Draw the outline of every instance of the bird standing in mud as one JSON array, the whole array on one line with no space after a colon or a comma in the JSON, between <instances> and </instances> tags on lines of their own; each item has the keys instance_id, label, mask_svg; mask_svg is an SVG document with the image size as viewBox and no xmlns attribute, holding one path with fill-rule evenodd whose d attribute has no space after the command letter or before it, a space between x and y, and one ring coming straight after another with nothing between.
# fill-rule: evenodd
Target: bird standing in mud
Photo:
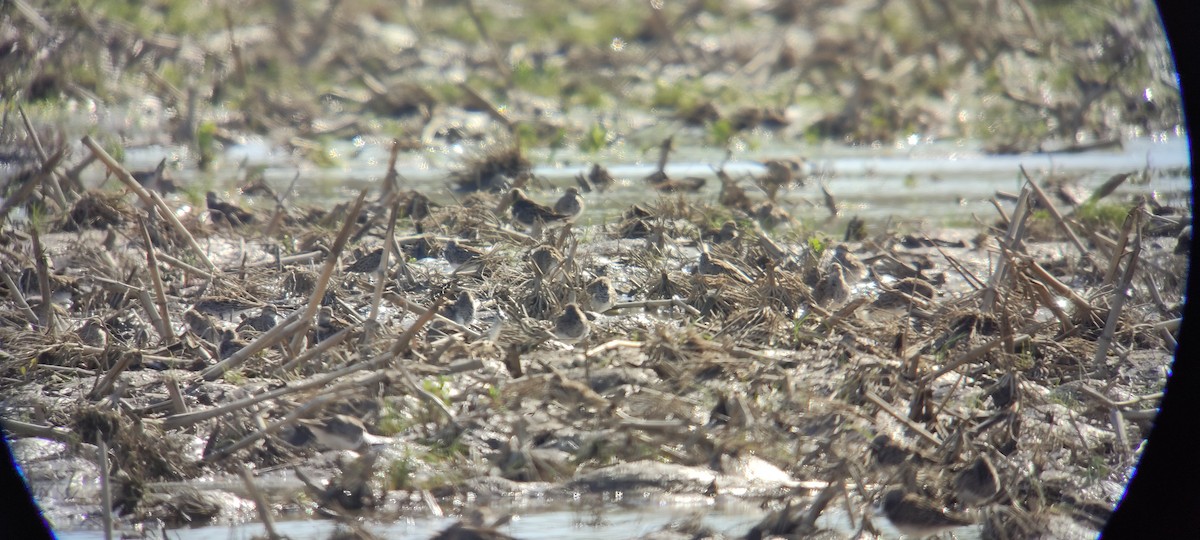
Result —
<instances>
[{"instance_id":1,"label":"bird standing in mud","mask_svg":"<svg viewBox=\"0 0 1200 540\"><path fill-rule=\"evenodd\" d=\"M209 191L206 195L206 204L210 214L211 219L215 222L222 219L226 221L232 226L237 226L254 222L254 218L253 214L233 204L220 200L217 196L215 192Z\"/></svg>"},{"instance_id":2,"label":"bird standing in mud","mask_svg":"<svg viewBox=\"0 0 1200 540\"><path fill-rule=\"evenodd\" d=\"M964 504L973 506L983 504L995 497L1000 492L1000 484L998 474L990 460L986 455L980 454L970 466L960 472L955 479L955 486L958 499Z\"/></svg>"},{"instance_id":3,"label":"bird standing in mud","mask_svg":"<svg viewBox=\"0 0 1200 540\"><path fill-rule=\"evenodd\" d=\"M333 309L329 306L321 306L318 311L316 319L315 332L315 341L318 343L340 332L346 326L335 319Z\"/></svg>"},{"instance_id":4,"label":"bird standing in mud","mask_svg":"<svg viewBox=\"0 0 1200 540\"><path fill-rule=\"evenodd\" d=\"M870 442L869 449L874 460L879 466L890 467L900 465L908 461L910 457L914 455L911 451L896 443L887 434L879 434Z\"/></svg>"},{"instance_id":5,"label":"bird standing in mud","mask_svg":"<svg viewBox=\"0 0 1200 540\"><path fill-rule=\"evenodd\" d=\"M546 276L558 268L564 260L564 258L560 251L552 246L546 245L541 245L530 252L529 258L532 263L535 270L539 276Z\"/></svg>"},{"instance_id":6,"label":"bird standing in mud","mask_svg":"<svg viewBox=\"0 0 1200 540\"><path fill-rule=\"evenodd\" d=\"M698 273L708 275L725 275L746 284L750 284L754 281L742 271L730 263L721 259L712 257L705 248L701 252L698 265Z\"/></svg>"},{"instance_id":7,"label":"bird standing in mud","mask_svg":"<svg viewBox=\"0 0 1200 540\"><path fill-rule=\"evenodd\" d=\"M733 242L739 239L740 235L740 231L736 222L732 220L727 220L722 224L721 228L714 233L711 240L715 244L721 244Z\"/></svg>"},{"instance_id":8,"label":"bird standing in mud","mask_svg":"<svg viewBox=\"0 0 1200 540\"><path fill-rule=\"evenodd\" d=\"M298 422L310 431L318 446L334 450L357 450L365 446L383 443L388 439L370 434L364 425L359 419L343 414L336 414L324 419L303 419Z\"/></svg>"},{"instance_id":9,"label":"bird standing in mud","mask_svg":"<svg viewBox=\"0 0 1200 540\"><path fill-rule=\"evenodd\" d=\"M826 275L814 288L812 294L816 302L823 307L836 307L841 305L850 297L851 289L845 280L843 267L836 262L830 265Z\"/></svg>"},{"instance_id":10,"label":"bird standing in mud","mask_svg":"<svg viewBox=\"0 0 1200 540\"><path fill-rule=\"evenodd\" d=\"M218 352L219 358L223 360L231 356L246 346L248 343L240 339L237 333L233 330L226 329L222 333L222 338L218 346Z\"/></svg>"},{"instance_id":11,"label":"bird standing in mud","mask_svg":"<svg viewBox=\"0 0 1200 540\"><path fill-rule=\"evenodd\" d=\"M474 320L476 312L476 301L474 296L469 290L461 290L458 295L455 302L444 308L444 316L458 324L465 326L471 324Z\"/></svg>"},{"instance_id":12,"label":"bird standing in mud","mask_svg":"<svg viewBox=\"0 0 1200 540\"><path fill-rule=\"evenodd\" d=\"M852 281L857 282L866 277L868 270L865 265L843 244L839 244L835 248L832 259L843 267L844 277Z\"/></svg>"},{"instance_id":13,"label":"bird standing in mud","mask_svg":"<svg viewBox=\"0 0 1200 540\"><path fill-rule=\"evenodd\" d=\"M102 321L96 318L89 318L81 327L78 332L78 336L81 343L92 347L105 348L108 342L107 332Z\"/></svg>"},{"instance_id":14,"label":"bird standing in mud","mask_svg":"<svg viewBox=\"0 0 1200 540\"><path fill-rule=\"evenodd\" d=\"M616 292L610 279L604 276L601 276L594 279L585 286L585 290L589 300L589 307L594 311L598 313L603 313L612 307L616 299Z\"/></svg>"},{"instance_id":15,"label":"bird standing in mud","mask_svg":"<svg viewBox=\"0 0 1200 540\"><path fill-rule=\"evenodd\" d=\"M352 263L345 268L345 272L356 273L368 273L377 271L381 262L384 250L380 248L368 253L360 256Z\"/></svg>"},{"instance_id":16,"label":"bird standing in mud","mask_svg":"<svg viewBox=\"0 0 1200 540\"><path fill-rule=\"evenodd\" d=\"M454 238L448 241L443 250L443 256L447 262L457 267L467 263L481 259L485 253L477 249L459 244Z\"/></svg>"},{"instance_id":17,"label":"bird standing in mud","mask_svg":"<svg viewBox=\"0 0 1200 540\"><path fill-rule=\"evenodd\" d=\"M961 516L948 514L945 510L938 508L931 502L913 494L908 494L899 489L893 489L883 496L882 506L885 517L902 535L922 538L973 524L971 520Z\"/></svg>"},{"instance_id":18,"label":"bird standing in mud","mask_svg":"<svg viewBox=\"0 0 1200 540\"><path fill-rule=\"evenodd\" d=\"M566 221L573 223L582 212L585 206L584 201L577 188L573 187L569 187L566 192L555 204L554 211L567 217Z\"/></svg>"},{"instance_id":19,"label":"bird standing in mud","mask_svg":"<svg viewBox=\"0 0 1200 540\"><path fill-rule=\"evenodd\" d=\"M570 344L575 343L583 339L589 334L590 326L584 313L576 303L570 303L565 306L562 314L556 319L553 332L554 336L560 341Z\"/></svg>"},{"instance_id":20,"label":"bird standing in mud","mask_svg":"<svg viewBox=\"0 0 1200 540\"><path fill-rule=\"evenodd\" d=\"M568 220L567 216L528 198L520 188L515 188L509 193L512 200L511 207L511 213L515 222L527 228L537 230L546 225L564 222Z\"/></svg>"},{"instance_id":21,"label":"bird standing in mud","mask_svg":"<svg viewBox=\"0 0 1200 540\"><path fill-rule=\"evenodd\" d=\"M258 315L244 319L237 327L237 332L249 328L261 333L266 332L275 327L278 321L278 310L272 305L268 304L263 307Z\"/></svg>"}]
</instances>

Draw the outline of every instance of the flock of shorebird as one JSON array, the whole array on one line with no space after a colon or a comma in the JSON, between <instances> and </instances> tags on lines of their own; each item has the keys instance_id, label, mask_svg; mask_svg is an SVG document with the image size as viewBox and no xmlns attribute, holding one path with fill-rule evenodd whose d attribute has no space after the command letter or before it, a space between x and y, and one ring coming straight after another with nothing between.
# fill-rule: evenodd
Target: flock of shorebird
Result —
<instances>
[{"instance_id":1,"label":"flock of shorebird","mask_svg":"<svg viewBox=\"0 0 1200 540\"><path fill-rule=\"evenodd\" d=\"M962 512L951 512L907 487L884 492L879 501L882 515L902 534L921 538L975 523ZM571 187L551 207L533 200L520 188L511 189L505 197L513 225L524 229L534 238L540 238L548 228L573 224L585 209L585 201L578 189ZM589 312L604 313L616 304L619 296L609 277L600 275L583 286L583 306L573 300L563 306L553 321L552 337L566 344L576 344L590 335ZM812 300L822 306L842 304L851 294L851 285L867 277L867 267L843 244L832 248L827 269L812 288ZM957 474L954 484L958 501L965 505L982 505L997 498L1000 490L996 469L986 455L980 454L972 464ZM307 420L302 423L319 443L329 448L357 448L380 441L370 435L357 419L342 414L323 420ZM733 241L741 235L736 221L728 221L699 242L700 253L694 271L702 275L719 276L748 285L756 280L738 266L714 255L705 241L720 244ZM218 333L220 357L226 358L245 345L237 336L236 332L248 327L263 333L274 326L280 317L273 306L266 306L258 316L243 319L237 330L225 330ZM879 435L869 444L875 463L885 468L910 467L922 464L920 456L895 444L885 435ZM553 275L564 263L564 255L550 243L541 243L528 253L533 273L539 278ZM462 289L440 314L459 325L468 326L475 320L478 301L471 291ZM443 245L442 256L455 269L482 262L488 253L451 238ZM252 218L209 194L209 209L228 220L244 222ZM348 265L347 271L373 272L379 266L381 249ZM325 306L318 312L317 333L330 334L340 329L333 317L331 308ZM213 329L200 323L192 310L187 321L198 336L213 336Z\"/></svg>"}]
</instances>

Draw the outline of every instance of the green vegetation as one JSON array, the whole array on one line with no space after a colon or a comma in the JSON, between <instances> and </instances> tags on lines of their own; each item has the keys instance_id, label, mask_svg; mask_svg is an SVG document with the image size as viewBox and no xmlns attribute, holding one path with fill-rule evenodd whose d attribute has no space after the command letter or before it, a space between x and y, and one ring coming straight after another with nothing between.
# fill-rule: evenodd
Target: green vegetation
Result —
<instances>
[{"instance_id":1,"label":"green vegetation","mask_svg":"<svg viewBox=\"0 0 1200 540\"><path fill-rule=\"evenodd\" d=\"M1108 229L1119 230L1124 222L1132 206L1105 202L1089 200L1080 205L1077 209L1074 216L1084 227L1100 230Z\"/></svg>"},{"instance_id":2,"label":"green vegetation","mask_svg":"<svg viewBox=\"0 0 1200 540\"><path fill-rule=\"evenodd\" d=\"M408 490L417 489L414 476L416 465L416 460L411 453L411 451L406 450L403 457L393 460L387 471L387 490Z\"/></svg>"},{"instance_id":3,"label":"green vegetation","mask_svg":"<svg viewBox=\"0 0 1200 540\"><path fill-rule=\"evenodd\" d=\"M235 369L225 371L222 378L228 383L234 385L241 385L245 383L247 379L246 375L241 370Z\"/></svg>"},{"instance_id":4,"label":"green vegetation","mask_svg":"<svg viewBox=\"0 0 1200 540\"><path fill-rule=\"evenodd\" d=\"M580 142L579 146L582 151L590 153L595 153L605 148L608 143L608 132L605 126L600 122L593 123Z\"/></svg>"},{"instance_id":5,"label":"green vegetation","mask_svg":"<svg viewBox=\"0 0 1200 540\"><path fill-rule=\"evenodd\" d=\"M399 8L381 0L332 4L316 2L255 3L229 8L171 0L132 3L119 0L92 0L77 8L44 0L29 3L50 29L35 29L22 17L5 19L8 33L27 40L0 68L0 93L26 102L52 105L33 114L48 119L73 102L134 108L149 96L177 115L192 112L202 130L194 135L202 169L212 161L212 130L266 134L283 141L359 135L409 136L423 132L433 113L480 105L464 99L463 84L518 125L517 138L524 147L557 148L572 140L591 153L628 136L617 121L599 125L569 121L554 129L533 128L546 112L568 117L573 107L642 112L680 126L704 126L703 130L679 130L679 145L754 146L758 139L733 140L737 133L761 127L745 109L801 110L802 125L762 125L780 138L806 142L886 143L915 132L982 139L996 152L1014 152L1119 137L1128 126L1144 132L1171 130L1181 123L1180 101L1154 5L1123 0L1038 2L1029 13L1002 2L986 6L892 2L847 24L839 1L818 1L801 17L782 3L765 8L707 2L691 7L667 2L655 10L633 0L564 4L535 0L503 4L426 3ZM788 42L784 49L745 48L745 42L792 33L796 26L827 29L813 46ZM403 104L406 83L424 88L430 100L415 108ZM321 167L337 167L339 159L324 147L304 154ZM362 116L352 130L323 132L347 115ZM942 115L946 98L965 114ZM361 48L363 41L379 42L379 47ZM189 90L200 99L189 105Z\"/></svg>"},{"instance_id":6,"label":"green vegetation","mask_svg":"<svg viewBox=\"0 0 1200 540\"><path fill-rule=\"evenodd\" d=\"M708 129L708 141L715 146L724 147L728 146L735 133L731 123L728 119L722 118L710 123Z\"/></svg>"}]
</instances>

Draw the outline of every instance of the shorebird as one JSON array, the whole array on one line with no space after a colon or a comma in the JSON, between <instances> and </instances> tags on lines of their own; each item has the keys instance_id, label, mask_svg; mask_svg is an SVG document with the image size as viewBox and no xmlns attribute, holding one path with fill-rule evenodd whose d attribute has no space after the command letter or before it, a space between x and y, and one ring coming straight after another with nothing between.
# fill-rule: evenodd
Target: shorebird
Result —
<instances>
[{"instance_id":1,"label":"shorebird","mask_svg":"<svg viewBox=\"0 0 1200 540\"><path fill-rule=\"evenodd\" d=\"M885 466L894 466L899 465L907 461L911 453L906 449L892 441L888 435L884 434L878 434L871 442L869 446L873 457L876 463Z\"/></svg>"},{"instance_id":2,"label":"shorebird","mask_svg":"<svg viewBox=\"0 0 1200 540\"><path fill-rule=\"evenodd\" d=\"M209 191L206 195L206 204L209 211L211 219L215 222L219 219L224 219L231 225L236 226L249 223L253 223L255 217L251 213L233 204L220 200L217 196L215 192Z\"/></svg>"},{"instance_id":3,"label":"shorebird","mask_svg":"<svg viewBox=\"0 0 1200 540\"><path fill-rule=\"evenodd\" d=\"M552 246L546 245L541 245L530 252L529 256L536 272L542 276L546 276L552 272L563 262L564 258L560 251Z\"/></svg>"},{"instance_id":4,"label":"shorebird","mask_svg":"<svg viewBox=\"0 0 1200 540\"><path fill-rule=\"evenodd\" d=\"M556 319L553 332L554 336L560 341L570 344L575 343L585 338L590 333L590 327L585 314L576 303L570 303L565 306L562 314Z\"/></svg>"},{"instance_id":5,"label":"shorebird","mask_svg":"<svg viewBox=\"0 0 1200 540\"><path fill-rule=\"evenodd\" d=\"M721 259L712 257L706 250L702 250L699 259L698 270L700 274L713 275L726 275L736 280L746 284L750 284L754 281L742 271L735 266Z\"/></svg>"},{"instance_id":6,"label":"shorebird","mask_svg":"<svg viewBox=\"0 0 1200 540\"><path fill-rule=\"evenodd\" d=\"M445 307L442 315L460 325L466 326L474 321L476 310L476 301L474 296L469 290L461 290L458 295L455 302Z\"/></svg>"},{"instance_id":7,"label":"shorebird","mask_svg":"<svg viewBox=\"0 0 1200 540\"><path fill-rule=\"evenodd\" d=\"M365 446L386 442L388 439L370 434L359 419L343 414L336 414L327 418L321 419L303 419L299 422L312 433L318 445L333 450L357 450Z\"/></svg>"},{"instance_id":8,"label":"shorebird","mask_svg":"<svg viewBox=\"0 0 1200 540\"><path fill-rule=\"evenodd\" d=\"M221 333L212 317L199 312L193 309L185 312L183 318L190 331L201 338L211 343L218 343L221 338Z\"/></svg>"},{"instance_id":9,"label":"shorebird","mask_svg":"<svg viewBox=\"0 0 1200 540\"><path fill-rule=\"evenodd\" d=\"M278 323L278 313L276 309L273 305L268 304L261 308L259 315L245 319L238 325L237 330L239 332L244 329L249 328L253 329L259 332L266 332L273 328Z\"/></svg>"},{"instance_id":10,"label":"shorebird","mask_svg":"<svg viewBox=\"0 0 1200 540\"><path fill-rule=\"evenodd\" d=\"M823 307L839 306L849 298L851 290L844 277L844 271L841 264L835 262L830 265L825 277L813 288L812 294L816 302Z\"/></svg>"},{"instance_id":11,"label":"shorebird","mask_svg":"<svg viewBox=\"0 0 1200 540\"><path fill-rule=\"evenodd\" d=\"M538 229L543 225L565 222L569 217L546 206L529 199L521 189L515 187L510 193L512 201L511 212L515 222L527 228Z\"/></svg>"},{"instance_id":12,"label":"shorebird","mask_svg":"<svg viewBox=\"0 0 1200 540\"><path fill-rule=\"evenodd\" d=\"M882 505L885 516L895 529L904 535L922 538L957 528L970 525L974 522L964 517L949 514L943 509L938 508L931 502L912 494L906 494L903 490L895 489L885 494Z\"/></svg>"},{"instance_id":13,"label":"shorebird","mask_svg":"<svg viewBox=\"0 0 1200 540\"><path fill-rule=\"evenodd\" d=\"M796 168L791 160L771 160L762 163L767 170L767 174L763 177L757 179L759 184L767 194L769 199L774 200L779 190L791 184L795 176Z\"/></svg>"},{"instance_id":14,"label":"shorebird","mask_svg":"<svg viewBox=\"0 0 1200 540\"><path fill-rule=\"evenodd\" d=\"M970 466L959 472L955 479L955 486L958 499L964 504L973 506L983 504L995 497L999 493L1000 487L998 473L988 457L981 453Z\"/></svg>"},{"instance_id":15,"label":"shorebird","mask_svg":"<svg viewBox=\"0 0 1200 540\"><path fill-rule=\"evenodd\" d=\"M215 315L223 318L237 312L249 309L258 305L254 303L234 298L221 296L209 296L198 301L193 305L192 309L200 313L211 315Z\"/></svg>"},{"instance_id":16,"label":"shorebird","mask_svg":"<svg viewBox=\"0 0 1200 540\"><path fill-rule=\"evenodd\" d=\"M570 222L574 222L582 212L585 206L584 201L577 188L573 187L569 187L564 195L555 203L554 211L567 217L566 221Z\"/></svg>"},{"instance_id":17,"label":"shorebird","mask_svg":"<svg viewBox=\"0 0 1200 540\"><path fill-rule=\"evenodd\" d=\"M452 265L459 266L470 262L479 260L483 257L484 253L478 249L467 246L461 245L455 239L451 239L446 244L443 250L443 257Z\"/></svg>"},{"instance_id":18,"label":"shorebird","mask_svg":"<svg viewBox=\"0 0 1200 540\"><path fill-rule=\"evenodd\" d=\"M103 322L96 318L90 318L82 325L78 331L78 335L79 339L82 344L94 347L103 348L107 346L108 339L106 330Z\"/></svg>"},{"instance_id":19,"label":"shorebird","mask_svg":"<svg viewBox=\"0 0 1200 540\"><path fill-rule=\"evenodd\" d=\"M240 339L234 330L225 329L222 333L222 338L218 346L219 358L223 360L234 354L246 346L248 343Z\"/></svg>"},{"instance_id":20,"label":"shorebird","mask_svg":"<svg viewBox=\"0 0 1200 540\"><path fill-rule=\"evenodd\" d=\"M928 465L934 463L933 459L915 450L894 441L886 434L879 434L870 442L869 447L874 463L882 468L893 468L910 462L915 465Z\"/></svg>"},{"instance_id":21,"label":"shorebird","mask_svg":"<svg viewBox=\"0 0 1200 540\"><path fill-rule=\"evenodd\" d=\"M611 308L615 302L617 295L610 279L605 276L601 276L594 279L585 286L585 291L589 299L589 306L594 312L602 313Z\"/></svg>"},{"instance_id":22,"label":"shorebird","mask_svg":"<svg viewBox=\"0 0 1200 540\"><path fill-rule=\"evenodd\" d=\"M845 277L850 280L856 282L861 280L867 276L867 268L845 245L840 244L835 247L832 259L843 267Z\"/></svg>"},{"instance_id":23,"label":"shorebird","mask_svg":"<svg viewBox=\"0 0 1200 540\"><path fill-rule=\"evenodd\" d=\"M345 271L351 273L369 273L377 270L382 259L383 249L379 248L367 254L360 256L351 264L346 267Z\"/></svg>"},{"instance_id":24,"label":"shorebird","mask_svg":"<svg viewBox=\"0 0 1200 540\"><path fill-rule=\"evenodd\" d=\"M732 220L727 220L722 225L720 229L713 234L712 241L715 244L721 244L736 241L740 236L739 228L736 222Z\"/></svg>"},{"instance_id":25,"label":"shorebird","mask_svg":"<svg viewBox=\"0 0 1200 540\"><path fill-rule=\"evenodd\" d=\"M346 327L335 319L332 307L326 305L319 308L317 316L315 332L315 341L318 343L334 335Z\"/></svg>"}]
</instances>

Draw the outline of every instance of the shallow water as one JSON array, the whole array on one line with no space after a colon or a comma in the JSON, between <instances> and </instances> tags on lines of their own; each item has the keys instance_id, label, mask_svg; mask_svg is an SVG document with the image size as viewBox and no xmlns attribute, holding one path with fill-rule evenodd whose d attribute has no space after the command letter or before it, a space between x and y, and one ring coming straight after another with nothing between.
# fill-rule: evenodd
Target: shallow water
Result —
<instances>
[{"instance_id":1,"label":"shallow water","mask_svg":"<svg viewBox=\"0 0 1200 540\"><path fill-rule=\"evenodd\" d=\"M1161 203L1183 207L1191 196L1190 165L1186 138L1174 136L1127 141L1122 150L1050 155L988 156L963 145L937 143L885 148L808 147L759 149L725 164L725 170L736 179L763 172L758 160L786 157L805 157L813 178L825 183L843 208L839 220L820 225L832 229L853 215L877 222L890 219L934 227L965 222L974 216L987 223L997 215L989 200L999 191L1017 192L1022 184L1021 166L1038 180L1049 173L1073 178L1084 191L1094 189L1114 174L1150 169L1149 181L1142 184L1125 183L1109 200L1124 201L1132 194L1156 192ZM208 189L230 189L240 176L238 163L263 167L264 177L280 192L298 175L297 190L299 200L330 206L330 199L347 199L384 176L387 160L386 143L347 142L338 167L319 169L254 141L227 149L216 173L204 174L188 169L172 171L172 176L190 191L202 193ZM667 523L700 513L705 524L730 536L741 536L760 520L765 511L748 504L712 505L608 505L584 509L526 509L502 531L527 539L560 537L565 530L577 538L633 538L660 529ZM595 156L621 183L604 193L588 195L590 223L596 223L634 203L645 203L659 196L646 188L640 179L654 170L654 152L610 153ZM445 180L467 152L460 148L450 147L401 155L399 167L408 188L420 190L436 200L449 201L455 197ZM672 176L701 176L710 179L697 198L715 203L719 186L712 173L722 156L710 150L694 148L678 150L666 172ZM573 184L572 177L590 168L592 156L564 154L531 156L536 174L554 189ZM827 218L818 181L782 193L783 205L802 221L819 221ZM371 531L384 537L425 538L450 525L452 518L430 518L367 526ZM262 525L249 523L169 531L168 538L203 539L247 538L263 533ZM186 148L148 147L128 150L125 163L134 170L152 168L163 156L187 162ZM328 538L335 525L328 521L292 521L279 523L280 533L296 538ZM823 526L852 533L844 511L832 507L822 519ZM102 539L102 532L92 531L60 532L60 539ZM550 202L556 197L555 189L531 190L535 199ZM978 538L977 527L955 532L959 539ZM874 520L888 538L896 536L881 518ZM747 179L741 183L754 196L753 183Z\"/></svg>"},{"instance_id":2,"label":"shallow water","mask_svg":"<svg viewBox=\"0 0 1200 540\"><path fill-rule=\"evenodd\" d=\"M769 145L742 153L723 167L754 198L762 198L750 177L765 172L759 161L777 158L805 158L808 183L780 193L780 204L800 221L824 221L823 229L855 216L871 222L898 221L937 226L969 223L975 218L989 223L996 214L989 200L999 191L1018 193L1022 182L1021 166L1036 180L1051 174L1067 178L1085 194L1116 174L1149 170L1149 180L1139 185L1127 180L1108 201L1124 201L1129 195L1155 192L1162 204L1185 206L1191 195L1190 161L1186 135L1163 135L1129 140L1118 150L1099 150L1068 154L986 155L971 143L919 143L877 148L870 147ZM209 189L233 189L241 166L262 168L263 177L281 193L296 179L297 200L310 201L351 198L360 189L373 186L386 174L388 142L359 139L333 144L327 150L338 165L321 169L255 140L227 148L216 173L201 173L186 168L170 173L189 190L200 193ZM534 173L549 189L532 191L533 198L552 204L560 188L574 184L573 178L597 162L606 166L618 182L607 192L588 194L585 224L600 224L632 204L652 201L660 195L647 188L641 179L653 172L658 150L615 148L593 155L564 151L534 151L528 157L535 164ZM419 190L439 202L452 202L456 196L449 187L448 176L467 158L478 155L480 150L451 145L400 154L397 167L402 177L402 187ZM685 148L674 151L666 172L673 177L698 176L709 180L696 197L715 203L720 185L713 173L723 160L723 152L704 148ZM163 157L175 162L189 162L186 148L154 146L128 149L126 163L132 169L151 169ZM823 182L834 196L842 213L830 223L820 186Z\"/></svg>"}]
</instances>

